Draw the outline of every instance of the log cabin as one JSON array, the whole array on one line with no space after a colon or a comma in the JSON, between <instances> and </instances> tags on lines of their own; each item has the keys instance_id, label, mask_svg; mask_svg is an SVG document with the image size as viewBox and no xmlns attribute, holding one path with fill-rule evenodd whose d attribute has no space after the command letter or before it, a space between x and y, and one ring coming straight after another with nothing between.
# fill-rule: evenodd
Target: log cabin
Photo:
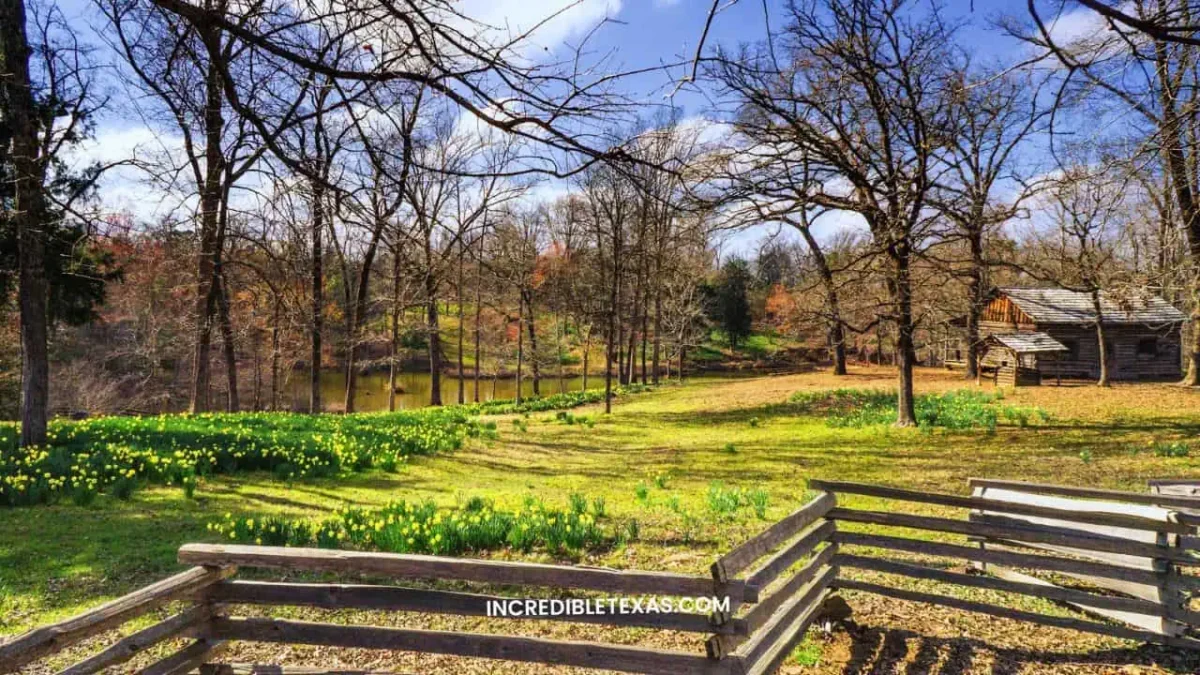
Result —
<instances>
[{"instance_id":1,"label":"log cabin","mask_svg":"<svg viewBox=\"0 0 1200 675\"><path fill-rule=\"evenodd\" d=\"M1042 378L1072 378L1099 379L1100 369L1095 310L1089 293L1053 288L1009 288L994 288L980 318L981 368L994 376L1003 372L1010 385L1035 384ZM1182 327L1188 318L1163 298L1152 295L1125 297L1102 293L1100 313L1108 348L1110 380L1168 380L1180 377L1182 368ZM948 366L965 366L967 342L964 336L947 349L945 360ZM958 318L954 323L961 327L966 321Z\"/></svg>"}]
</instances>

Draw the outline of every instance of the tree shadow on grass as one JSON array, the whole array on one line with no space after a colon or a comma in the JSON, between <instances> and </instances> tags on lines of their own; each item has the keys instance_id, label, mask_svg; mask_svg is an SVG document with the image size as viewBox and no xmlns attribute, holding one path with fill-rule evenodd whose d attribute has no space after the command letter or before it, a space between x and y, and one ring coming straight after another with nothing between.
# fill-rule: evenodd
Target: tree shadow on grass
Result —
<instances>
[{"instance_id":1,"label":"tree shadow on grass","mask_svg":"<svg viewBox=\"0 0 1200 675\"><path fill-rule=\"evenodd\" d=\"M991 675L1018 675L1030 664L1053 667L1066 664L1081 665L1111 666L1115 669L1130 666L1158 667L1173 673L1200 673L1200 654L1153 645L1143 645L1136 648L1110 649L1087 652L1051 652L999 647L978 639L966 637L946 638L925 635L911 630L864 626L849 622L846 627L852 638L851 656L843 668L843 675L860 675L904 672L908 675L962 675L979 671L976 661L991 661Z\"/></svg>"}]
</instances>

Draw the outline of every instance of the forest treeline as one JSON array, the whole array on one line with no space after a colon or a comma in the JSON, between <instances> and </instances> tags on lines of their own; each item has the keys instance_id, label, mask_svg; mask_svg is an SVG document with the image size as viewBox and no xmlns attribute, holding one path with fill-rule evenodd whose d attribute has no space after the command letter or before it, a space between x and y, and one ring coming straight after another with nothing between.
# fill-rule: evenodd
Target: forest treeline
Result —
<instances>
[{"instance_id":1,"label":"forest treeline","mask_svg":"<svg viewBox=\"0 0 1200 675\"><path fill-rule=\"evenodd\" d=\"M539 383L571 367L614 384L653 380L686 367L686 354L718 327L733 345L755 327L795 336L817 334L835 373L844 373L849 351L888 352L898 371L897 423L913 424L913 366L962 322L969 375L977 369L980 315L994 286L1006 283L1052 286L1125 299L1160 294L1195 317L1200 308L1200 171L1197 49L1190 0L1034 2L1023 13L984 18L915 0L790 0L777 8L760 40L734 45L699 36L696 54L648 67L626 67L582 41L540 57L533 29L503 29L480 22L451 0L408 0L402 3L230 3L223 0L93 0L102 44L84 45L61 10L44 0L1 4L4 213L0 231L0 395L9 411L18 397L23 444L44 443L48 414L80 408L135 411L279 408L290 377L308 380L308 411L353 410L359 374L370 367L397 373L407 364L460 375L458 392L445 392L433 376L430 404L469 400L467 381L501 371ZM108 163L79 161L100 121L116 113L143 119L160 141ZM112 172L136 172L148 198L178 204L155 220L106 210L103 191ZM1014 46L1008 60L973 57L981 30ZM322 401L322 369L345 371L342 401ZM1185 384L1200 385L1200 331L1187 344ZM700 95L706 107L684 114L661 89ZM750 247L739 233L754 228L780 233ZM662 81L652 96L633 86L652 74ZM721 20L718 2L701 19Z\"/></svg>"}]
</instances>

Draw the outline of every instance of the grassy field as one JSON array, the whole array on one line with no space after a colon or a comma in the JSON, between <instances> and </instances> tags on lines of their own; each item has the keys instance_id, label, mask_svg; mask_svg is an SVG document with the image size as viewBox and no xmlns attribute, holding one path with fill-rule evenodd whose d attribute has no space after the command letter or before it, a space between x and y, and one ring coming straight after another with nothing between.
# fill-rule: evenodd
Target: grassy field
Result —
<instances>
[{"instance_id":1,"label":"grassy field","mask_svg":"<svg viewBox=\"0 0 1200 675\"><path fill-rule=\"evenodd\" d=\"M573 493L605 505L600 525L618 541L602 547L565 552L496 550L489 555L704 573L712 558L803 502L806 478L862 481L965 494L967 477L976 476L1143 490L1147 478L1200 476L1200 444L1182 454L1200 430L1200 393L1165 385L1119 385L1105 391L1088 385L1030 388L1009 392L996 405L1040 412L1021 421L1003 417L995 430L896 429L884 424L832 426L823 412L803 403L812 393L837 388L888 388L893 378L887 369L857 368L842 379L823 373L762 378L705 379L621 399L610 418L598 415L594 407L575 410L593 424L569 424L551 411L497 418L498 439L472 438L454 453L415 457L395 473L378 470L288 482L271 472L203 476L192 500L175 486L148 486L124 501L104 494L85 507L70 503L0 509L0 635L18 632L117 596L175 571L174 550L183 542L220 540L209 525L227 519L272 517L320 520L342 508L377 509L399 499L450 506L482 497L499 510L520 510L530 494L563 509ZM1200 661L1166 650L1050 629L1031 630L1015 623L850 594L856 625L827 639L811 636L784 672L1020 673L1024 672L1196 672ZM425 673L496 672L496 663L349 652L338 657L341 663ZM398 625L495 630L481 620L393 616L376 619ZM964 388L961 378L933 370L920 373L918 391L932 393ZM530 624L531 634L595 640L595 627ZM1064 611L1043 601L972 591L966 594L1044 611ZM247 647L238 660L261 660L276 655L267 647ZM682 647L631 632L605 638ZM550 673L537 667L503 666L504 673ZM315 651L294 648L286 656L299 664ZM953 510L928 507L916 512L961 515ZM870 508L875 502L864 497L847 504Z\"/></svg>"}]
</instances>

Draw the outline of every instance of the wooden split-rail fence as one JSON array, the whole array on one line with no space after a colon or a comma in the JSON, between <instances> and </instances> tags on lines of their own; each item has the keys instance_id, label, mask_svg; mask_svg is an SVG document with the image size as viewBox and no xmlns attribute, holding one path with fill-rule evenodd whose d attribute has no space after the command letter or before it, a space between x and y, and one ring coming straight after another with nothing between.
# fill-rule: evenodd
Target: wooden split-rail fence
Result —
<instances>
[{"instance_id":1,"label":"wooden split-rail fence","mask_svg":"<svg viewBox=\"0 0 1200 675\"><path fill-rule=\"evenodd\" d=\"M973 479L971 497L840 482L810 481L817 497L715 561L708 576L630 570L316 549L188 544L177 555L190 569L81 615L0 643L0 672L16 672L39 663L41 672L86 675L111 669L148 675L331 672L220 662L221 647L240 641L406 651L654 674L761 675L775 671L829 606L830 595L838 589L937 605L1025 622L1193 649L1200 647L1200 615L1190 607L1192 593L1200 589L1197 527L1200 523L1200 498L1175 484L1154 486L1148 494ZM669 650L612 643L237 616L230 610L239 606L285 606L485 616L490 603L514 599L524 587L635 598L672 596L730 598L729 611L706 615L677 612L510 617L493 621L554 620L697 634L695 651ZM387 584L273 582L233 578L238 569L273 569L291 577L303 572L400 581L430 580L504 587L504 594L492 595ZM1068 604L1095 618L1049 614L914 589L907 579L1031 596ZM120 637L75 664L47 667L64 650L169 605L182 607L168 618ZM849 495L859 502L904 503L966 510L966 519L927 515L895 508L853 509L839 505L839 497ZM148 664L144 654L153 648L162 657ZM902 536L894 530L926 532L922 537ZM947 543L951 536L967 537L965 543Z\"/></svg>"}]
</instances>

